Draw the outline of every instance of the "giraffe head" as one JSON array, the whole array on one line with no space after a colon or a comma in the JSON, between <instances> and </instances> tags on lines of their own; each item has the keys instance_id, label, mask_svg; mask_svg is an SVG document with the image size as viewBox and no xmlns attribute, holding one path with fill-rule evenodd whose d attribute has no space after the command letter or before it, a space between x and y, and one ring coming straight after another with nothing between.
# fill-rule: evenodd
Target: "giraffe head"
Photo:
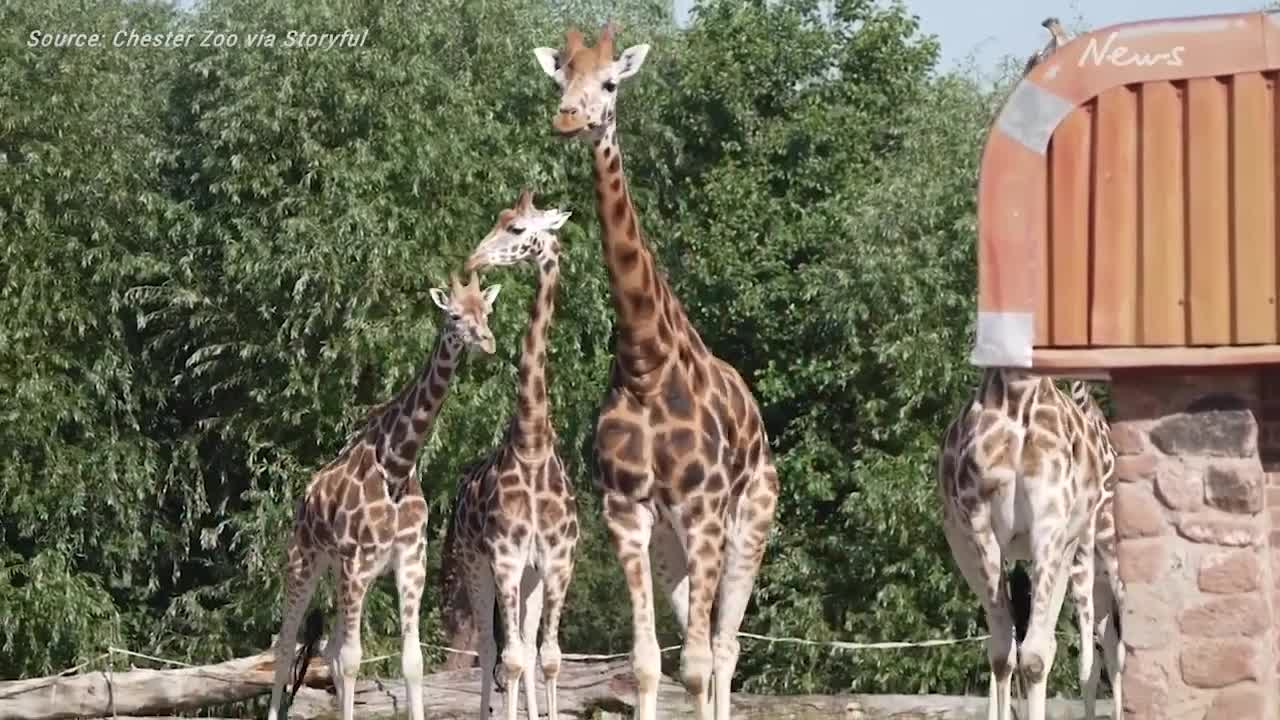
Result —
<instances>
[{"instance_id":1,"label":"giraffe head","mask_svg":"<svg viewBox=\"0 0 1280 720\"><path fill-rule=\"evenodd\" d=\"M434 303L445 313L446 322L444 328L445 341L457 346L464 346L472 351L479 349L490 356L496 351L496 341L488 325L488 319L501 286L494 285L482 290L476 274L472 272L469 282L465 285L461 283L456 273L450 274L450 289L431 288L430 293Z\"/></svg>"},{"instance_id":2,"label":"giraffe head","mask_svg":"<svg viewBox=\"0 0 1280 720\"><path fill-rule=\"evenodd\" d=\"M613 59L615 24L609 23L604 27L595 47L585 47L582 34L576 30L566 31L564 47L559 50L546 47L535 48L534 53L542 69L554 80L561 90L559 109L552 123L553 130L563 136L600 137L614 122L618 84L638 72L650 48L649 44L640 44L624 49L617 60Z\"/></svg>"},{"instance_id":3,"label":"giraffe head","mask_svg":"<svg viewBox=\"0 0 1280 720\"><path fill-rule=\"evenodd\" d=\"M542 262L548 259L556 259L560 250L560 244L553 232L562 226L570 216L570 212L557 209L541 210L534 206L532 193L526 190L521 193L514 206L500 211L496 225L480 243L466 262L465 269L472 272L496 266L511 265L526 261Z\"/></svg>"}]
</instances>

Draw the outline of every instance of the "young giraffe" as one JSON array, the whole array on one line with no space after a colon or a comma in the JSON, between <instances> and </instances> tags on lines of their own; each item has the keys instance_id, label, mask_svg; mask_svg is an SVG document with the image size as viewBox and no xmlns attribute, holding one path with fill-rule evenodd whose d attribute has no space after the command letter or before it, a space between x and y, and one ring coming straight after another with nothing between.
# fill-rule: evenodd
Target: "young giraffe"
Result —
<instances>
[{"instance_id":1,"label":"young giraffe","mask_svg":"<svg viewBox=\"0 0 1280 720\"><path fill-rule=\"evenodd\" d=\"M343 720L353 719L355 681L362 654L360 635L362 607L367 589L387 568L394 569L401 605L402 663L411 720L422 720L422 662L418 625L419 606L425 582L424 554L428 509L416 476L416 458L446 397L448 387L464 349L493 354L496 340L487 325L500 285L482 291L474 273L466 286L453 275L449 294L434 287L429 293L446 317L435 348L416 378L371 416L335 459L314 473L304 496L298 503L286 553L285 606L281 630L275 644L275 674L268 720L276 720L301 619L319 579L331 568L337 570L339 615L326 654L331 664Z\"/></svg>"},{"instance_id":2,"label":"young giraffe","mask_svg":"<svg viewBox=\"0 0 1280 720\"><path fill-rule=\"evenodd\" d=\"M559 275L560 243L553 233L571 216L569 212L536 209L530 192L524 191L513 207L503 210L491 232L479 244L465 265L469 271L528 262L536 266L539 278L519 363L517 406L501 443L490 456L467 469L460 480L451 527L455 563L469 594L471 617L477 628L482 676L481 715L488 715L497 657L493 626L495 599L500 610L505 644L502 655L506 689L505 707L507 720L516 720L520 680L524 679L528 720L537 720L535 650L540 620L544 633L541 654L549 718L558 718L557 679L562 659L557 638L560 613L573 570L578 531L576 502L555 445L556 436L550 417L546 374L548 334L554 311Z\"/></svg>"},{"instance_id":3,"label":"young giraffe","mask_svg":"<svg viewBox=\"0 0 1280 720\"><path fill-rule=\"evenodd\" d=\"M1057 646L1054 630L1070 578L1082 625L1081 678L1092 677L1093 597L1097 557L1096 525L1114 466L1114 455L1101 413L1088 410L1048 379L1018 370L987 369L966 408L949 424L939 456L939 486L945 535L959 569L984 606L990 635L988 649L991 671L989 719L1006 720L1010 717L1010 679L1016 661L1029 681L1028 710L1029 720L1045 720L1046 683ZM1003 580L1004 561L1027 560L1032 564L1032 595L1030 623L1020 651L1015 648L1013 623ZM1108 574L1113 567L1108 557L1101 560ZM1109 541L1104 552L1114 558L1114 546Z\"/></svg>"},{"instance_id":4,"label":"young giraffe","mask_svg":"<svg viewBox=\"0 0 1280 720\"><path fill-rule=\"evenodd\" d=\"M633 617L633 665L638 688L635 718L654 720L660 671L659 645L656 639L651 567L665 587L683 632L682 679L702 718L729 718L731 684L740 648L736 638L762 558L775 511L779 483L758 405L738 372L707 349L657 264L641 233L622 168L615 113L617 83L637 74L650 46L632 46L613 59L614 26L607 25L594 48L585 47L581 32L567 31L564 49L536 48L538 64L561 87L561 100L551 126L560 136L584 138L592 146L594 183L604 255L617 322L611 381L598 416L594 446L595 482L603 495L604 521L628 585Z\"/></svg>"}]
</instances>

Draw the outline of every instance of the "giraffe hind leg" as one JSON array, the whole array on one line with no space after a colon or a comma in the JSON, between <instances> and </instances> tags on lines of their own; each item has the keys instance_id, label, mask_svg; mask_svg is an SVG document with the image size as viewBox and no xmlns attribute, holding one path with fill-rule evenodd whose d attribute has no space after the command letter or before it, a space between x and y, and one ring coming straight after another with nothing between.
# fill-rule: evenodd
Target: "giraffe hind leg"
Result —
<instances>
[{"instance_id":1,"label":"giraffe hind leg","mask_svg":"<svg viewBox=\"0 0 1280 720\"><path fill-rule=\"evenodd\" d=\"M688 620L689 586L686 552L677 533L669 522L656 522L653 529L650 547L650 560L655 576L661 584L668 597L681 635L685 633Z\"/></svg>"},{"instance_id":2,"label":"giraffe hind leg","mask_svg":"<svg viewBox=\"0 0 1280 720\"><path fill-rule=\"evenodd\" d=\"M1093 593L1096 616L1095 621L1095 634L1102 647L1104 663L1112 689L1113 717L1118 719L1123 717L1122 675L1124 666L1124 646L1121 640L1119 613L1119 605L1116 601L1111 578L1105 577L1105 573L1099 572L1095 574ZM1101 668L1095 662L1095 676L1100 673Z\"/></svg>"},{"instance_id":3,"label":"giraffe hind leg","mask_svg":"<svg viewBox=\"0 0 1280 720\"><path fill-rule=\"evenodd\" d=\"M1076 551L1078 539L1064 540L1064 528L1055 527L1046 531L1033 532L1033 600L1030 627L1019 653L1019 665L1028 682L1028 720L1046 720L1047 680L1052 668L1057 647L1054 629L1062 607L1069 578L1069 563Z\"/></svg>"},{"instance_id":4,"label":"giraffe hind leg","mask_svg":"<svg viewBox=\"0 0 1280 720\"><path fill-rule=\"evenodd\" d=\"M281 701L293 662L298 630L317 584L326 569L314 551L308 551L301 548L296 532L291 537L286 550L287 559L282 624L274 646L274 677L268 714L269 720L276 720L281 710Z\"/></svg>"},{"instance_id":5,"label":"giraffe hind leg","mask_svg":"<svg viewBox=\"0 0 1280 720\"><path fill-rule=\"evenodd\" d=\"M1079 679L1082 691L1085 716L1086 720L1093 720L1096 716L1096 705L1097 685L1099 677L1097 659L1095 655L1095 615L1096 611L1094 599L1095 576L1095 557L1092 531L1087 529L1077 548L1071 565L1069 582L1071 595L1076 608L1080 636Z\"/></svg>"},{"instance_id":6,"label":"giraffe hind leg","mask_svg":"<svg viewBox=\"0 0 1280 720\"><path fill-rule=\"evenodd\" d=\"M944 520L945 535L958 568L972 591L978 596L984 609L990 636L988 642L988 657L991 670L988 715L989 720L1006 720L1010 718L1011 683L1016 651L1014 640L1014 624L1003 579L1003 552L994 533L987 522L974 522L971 516L966 522L950 518Z\"/></svg>"},{"instance_id":7,"label":"giraffe hind leg","mask_svg":"<svg viewBox=\"0 0 1280 720\"><path fill-rule=\"evenodd\" d=\"M496 624L494 618L496 597L490 564L483 559L472 558L464 562L465 580L477 635L480 676L481 680L480 699L480 717L490 717L493 713L492 694L498 654L495 633Z\"/></svg>"}]
</instances>

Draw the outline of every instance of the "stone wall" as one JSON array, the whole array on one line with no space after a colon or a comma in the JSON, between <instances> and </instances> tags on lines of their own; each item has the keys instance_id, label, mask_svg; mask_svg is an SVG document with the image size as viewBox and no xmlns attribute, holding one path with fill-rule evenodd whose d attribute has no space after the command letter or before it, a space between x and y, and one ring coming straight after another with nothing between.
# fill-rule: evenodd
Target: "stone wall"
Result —
<instances>
[{"instance_id":1,"label":"stone wall","mask_svg":"<svg viewBox=\"0 0 1280 720\"><path fill-rule=\"evenodd\" d=\"M1144 371L1113 374L1113 439L1120 454L1116 503L1120 569L1128 593L1121 629L1129 652L1123 687L1126 718L1280 719L1280 632L1280 552L1280 473L1263 472L1280 454L1280 377L1253 369L1193 375Z\"/></svg>"}]
</instances>

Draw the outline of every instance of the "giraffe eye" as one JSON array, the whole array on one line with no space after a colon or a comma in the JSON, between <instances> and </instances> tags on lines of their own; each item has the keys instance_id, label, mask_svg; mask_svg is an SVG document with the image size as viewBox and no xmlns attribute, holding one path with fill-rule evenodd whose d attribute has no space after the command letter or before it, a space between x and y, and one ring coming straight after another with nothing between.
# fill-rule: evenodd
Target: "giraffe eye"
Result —
<instances>
[{"instance_id":1,"label":"giraffe eye","mask_svg":"<svg viewBox=\"0 0 1280 720\"><path fill-rule=\"evenodd\" d=\"M520 226L514 225L509 225L507 228L508 232L515 234L521 234L525 232L525 228Z\"/></svg>"},{"instance_id":2,"label":"giraffe eye","mask_svg":"<svg viewBox=\"0 0 1280 720\"><path fill-rule=\"evenodd\" d=\"M608 92L614 92L617 86L615 82L611 80L603 82L603 88Z\"/></svg>"}]
</instances>

